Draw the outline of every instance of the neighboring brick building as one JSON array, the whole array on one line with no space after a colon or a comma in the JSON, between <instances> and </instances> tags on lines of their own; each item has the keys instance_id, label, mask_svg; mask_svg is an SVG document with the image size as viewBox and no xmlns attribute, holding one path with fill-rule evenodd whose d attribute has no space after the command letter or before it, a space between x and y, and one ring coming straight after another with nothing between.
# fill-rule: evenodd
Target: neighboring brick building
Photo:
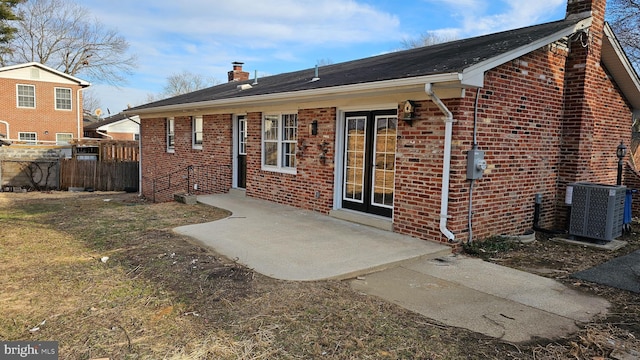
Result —
<instances>
[{"instance_id":1,"label":"neighboring brick building","mask_svg":"<svg viewBox=\"0 0 640 360\"><path fill-rule=\"evenodd\" d=\"M83 112L82 107L82 90L90 85L88 82L63 73L38 63L28 63L4 67L0 67L0 131L7 139L28 144L36 143L66 143L71 139L77 139L82 137Z\"/></svg>"},{"instance_id":2,"label":"neighboring brick building","mask_svg":"<svg viewBox=\"0 0 640 360\"><path fill-rule=\"evenodd\" d=\"M604 23L605 0L569 0L566 19L540 25L295 72L251 80L236 62L228 83L134 108L127 112L141 117L143 195L159 200L170 200L174 192L214 193L236 188L246 189L246 195L338 216L357 216L374 219L395 231L423 239L447 242L482 238L498 234L519 235L532 227L536 193L542 196L541 226L560 226L565 213L564 198L567 184L578 180L614 184L616 179L616 146L621 142L630 145L632 118L640 116L640 82L609 26ZM469 150L484 151L485 171L468 166ZM189 177L188 187L175 179Z\"/></svg>"}]
</instances>

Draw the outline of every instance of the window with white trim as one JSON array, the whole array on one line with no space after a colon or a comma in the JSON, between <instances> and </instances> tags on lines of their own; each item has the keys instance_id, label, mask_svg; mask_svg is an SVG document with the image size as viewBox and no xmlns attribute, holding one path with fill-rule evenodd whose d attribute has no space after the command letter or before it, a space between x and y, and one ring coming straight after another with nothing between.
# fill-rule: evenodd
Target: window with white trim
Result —
<instances>
[{"instance_id":1,"label":"window with white trim","mask_svg":"<svg viewBox=\"0 0 640 360\"><path fill-rule=\"evenodd\" d=\"M263 169L291 173L295 173L296 169L297 128L297 113L284 113L282 114L268 114L263 116L262 157L262 165Z\"/></svg>"},{"instance_id":2,"label":"window with white trim","mask_svg":"<svg viewBox=\"0 0 640 360\"><path fill-rule=\"evenodd\" d=\"M35 108L35 86L33 85L17 84L17 108Z\"/></svg>"},{"instance_id":3,"label":"window with white trim","mask_svg":"<svg viewBox=\"0 0 640 360\"><path fill-rule=\"evenodd\" d=\"M170 117L172 118L167 118L166 123L166 138L167 152L171 152L171 153L175 152L175 122L174 118Z\"/></svg>"},{"instance_id":4,"label":"window with white trim","mask_svg":"<svg viewBox=\"0 0 640 360\"><path fill-rule=\"evenodd\" d=\"M72 110L72 96L70 88L56 88L54 89L55 93L55 110Z\"/></svg>"},{"instance_id":5,"label":"window with white trim","mask_svg":"<svg viewBox=\"0 0 640 360\"><path fill-rule=\"evenodd\" d=\"M192 145L193 149L202 149L203 139L203 116L194 116L192 119Z\"/></svg>"},{"instance_id":6,"label":"window with white trim","mask_svg":"<svg viewBox=\"0 0 640 360\"><path fill-rule=\"evenodd\" d=\"M18 132L18 137L20 141L24 141L27 144L33 145L37 144L37 133L33 132Z\"/></svg>"},{"instance_id":7,"label":"window with white trim","mask_svg":"<svg viewBox=\"0 0 640 360\"><path fill-rule=\"evenodd\" d=\"M56 144L59 145L68 145L73 138L73 134L69 133L56 133Z\"/></svg>"}]
</instances>

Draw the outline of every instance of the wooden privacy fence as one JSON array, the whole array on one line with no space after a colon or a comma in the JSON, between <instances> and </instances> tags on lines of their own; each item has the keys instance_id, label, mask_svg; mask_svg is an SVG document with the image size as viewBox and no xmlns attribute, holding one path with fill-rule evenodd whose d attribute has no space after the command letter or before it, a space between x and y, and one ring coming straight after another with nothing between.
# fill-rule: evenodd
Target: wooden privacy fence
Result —
<instances>
[{"instance_id":1,"label":"wooden privacy fence","mask_svg":"<svg viewBox=\"0 0 640 360\"><path fill-rule=\"evenodd\" d=\"M137 191L139 180L138 176L139 172L139 163L136 161L100 161L68 159L61 159L60 168L60 189L67 190L71 187L86 188L90 188L97 191Z\"/></svg>"},{"instance_id":2,"label":"wooden privacy fence","mask_svg":"<svg viewBox=\"0 0 640 360\"><path fill-rule=\"evenodd\" d=\"M73 148L73 157L93 155L102 161L139 161L139 145L138 141L117 140L93 139L81 139L76 141L71 141Z\"/></svg>"}]
</instances>

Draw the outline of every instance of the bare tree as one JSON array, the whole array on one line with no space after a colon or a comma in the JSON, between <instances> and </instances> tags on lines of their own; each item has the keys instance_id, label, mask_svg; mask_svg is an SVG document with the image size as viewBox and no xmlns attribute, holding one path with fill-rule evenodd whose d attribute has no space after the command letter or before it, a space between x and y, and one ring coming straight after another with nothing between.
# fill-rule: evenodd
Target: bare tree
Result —
<instances>
[{"instance_id":1,"label":"bare tree","mask_svg":"<svg viewBox=\"0 0 640 360\"><path fill-rule=\"evenodd\" d=\"M87 88L82 90L82 105L84 111L91 114L95 114L96 110L100 109L100 104L101 104L100 100L96 95L92 88Z\"/></svg>"},{"instance_id":2,"label":"bare tree","mask_svg":"<svg viewBox=\"0 0 640 360\"><path fill-rule=\"evenodd\" d=\"M148 93L146 97L146 102L148 103L161 100L167 98L184 94L216 85L222 83L213 77L207 77L201 74L196 74L188 71L184 71L180 73L175 73L168 76L162 92L157 94Z\"/></svg>"},{"instance_id":3,"label":"bare tree","mask_svg":"<svg viewBox=\"0 0 640 360\"><path fill-rule=\"evenodd\" d=\"M616 34L617 37L637 71L640 71L640 0L611 0L607 9L609 21Z\"/></svg>"},{"instance_id":4,"label":"bare tree","mask_svg":"<svg viewBox=\"0 0 640 360\"><path fill-rule=\"evenodd\" d=\"M170 97L188 93L191 92L218 84L219 81L212 77L206 77L200 74L196 74L188 71L183 71L183 72L170 75L166 78L167 82L163 89L162 94L166 97Z\"/></svg>"},{"instance_id":5,"label":"bare tree","mask_svg":"<svg viewBox=\"0 0 640 360\"><path fill-rule=\"evenodd\" d=\"M409 49L433 45L453 41L458 39L455 35L448 35L440 33L432 32L425 32L417 38L411 39L405 39L401 41L402 48Z\"/></svg>"},{"instance_id":6,"label":"bare tree","mask_svg":"<svg viewBox=\"0 0 640 360\"><path fill-rule=\"evenodd\" d=\"M17 31L15 38L9 43L13 53L10 59L11 63L18 63L36 61L68 74L82 76L95 81L116 85L126 82L126 78L136 65L136 57L127 54L129 43L114 30L107 28L97 20L92 20L88 10L69 0L30 0L17 7L17 14L21 18L16 24Z\"/></svg>"}]
</instances>

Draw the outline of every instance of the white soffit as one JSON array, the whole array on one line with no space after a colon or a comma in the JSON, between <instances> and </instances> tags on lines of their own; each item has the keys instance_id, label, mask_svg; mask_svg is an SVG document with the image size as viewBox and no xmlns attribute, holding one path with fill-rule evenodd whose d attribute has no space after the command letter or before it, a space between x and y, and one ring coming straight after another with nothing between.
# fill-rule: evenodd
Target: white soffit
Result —
<instances>
[{"instance_id":1,"label":"white soffit","mask_svg":"<svg viewBox=\"0 0 640 360\"><path fill-rule=\"evenodd\" d=\"M606 24L604 30L605 35L603 39L602 52L601 56L602 62L612 76L631 105L636 111L640 110L640 80L636 72L627 57L610 26Z\"/></svg>"}]
</instances>

